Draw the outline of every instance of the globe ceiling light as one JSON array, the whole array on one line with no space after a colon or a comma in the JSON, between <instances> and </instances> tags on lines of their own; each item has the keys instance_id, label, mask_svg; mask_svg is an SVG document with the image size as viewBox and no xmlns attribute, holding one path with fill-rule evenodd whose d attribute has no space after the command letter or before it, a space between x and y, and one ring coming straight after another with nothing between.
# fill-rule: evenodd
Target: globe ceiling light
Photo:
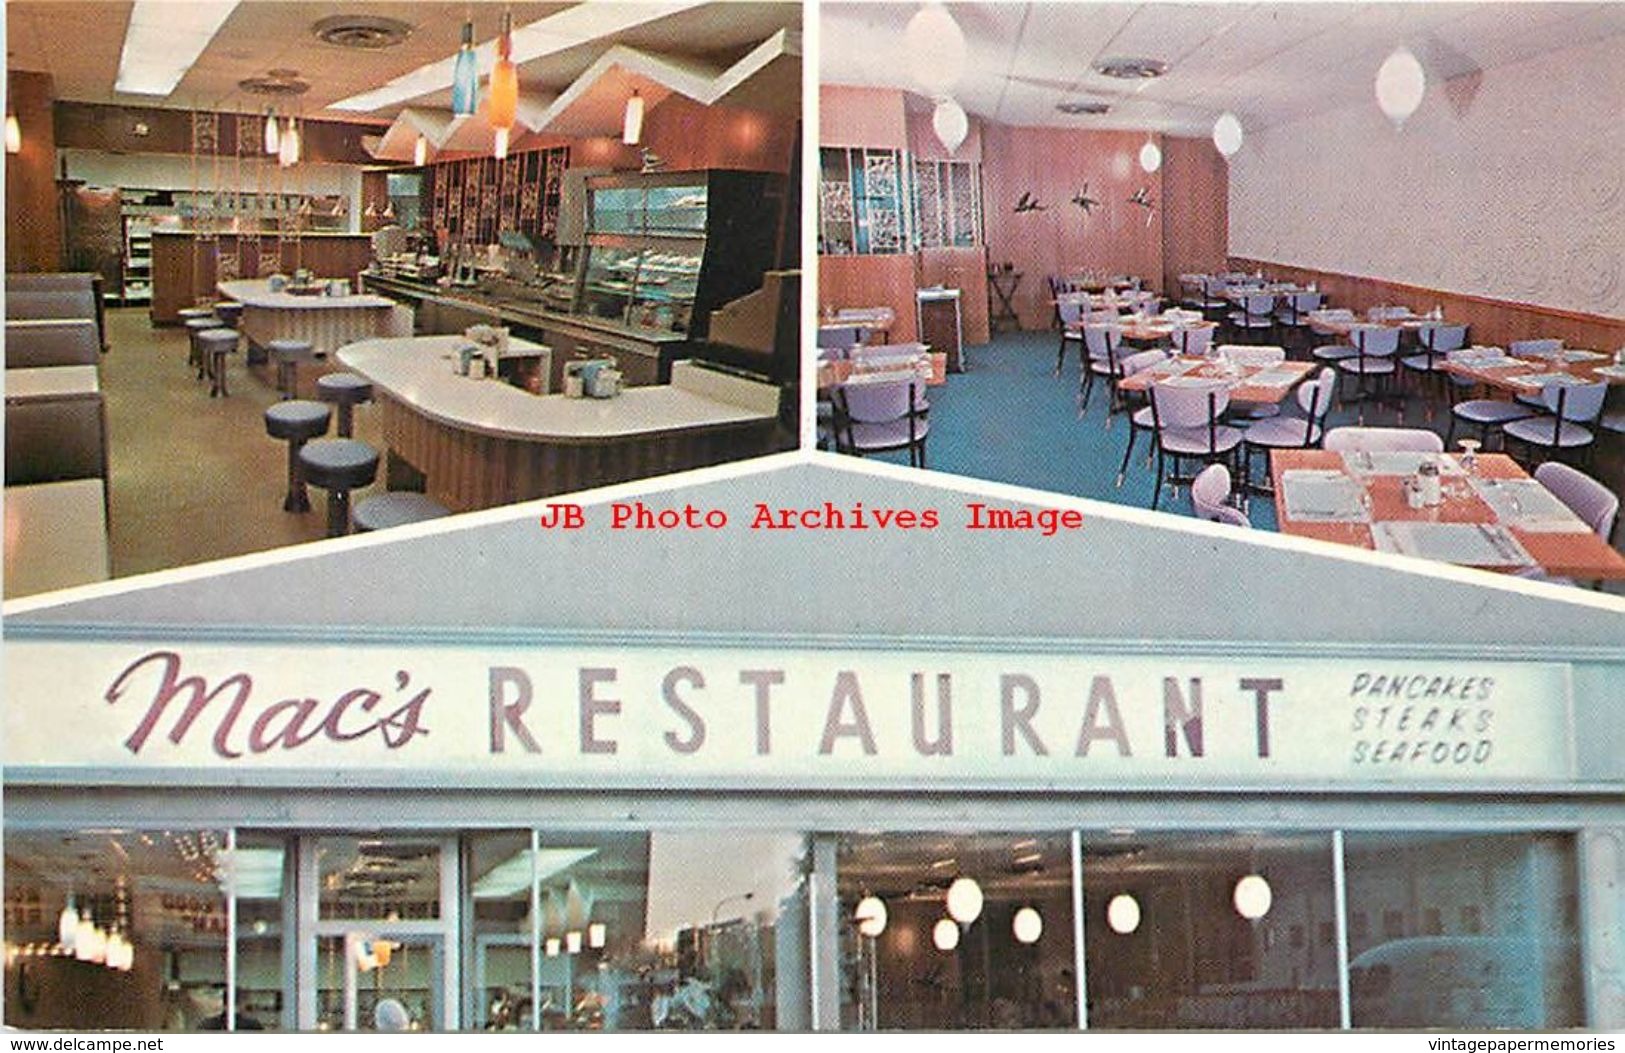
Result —
<instances>
[{"instance_id":1,"label":"globe ceiling light","mask_svg":"<svg viewBox=\"0 0 1625 1053\"><path fill-rule=\"evenodd\" d=\"M1163 158L1162 151L1155 141L1148 138L1139 153L1139 162L1142 169L1148 174L1157 172L1160 168Z\"/></svg>"},{"instance_id":2,"label":"globe ceiling light","mask_svg":"<svg viewBox=\"0 0 1625 1053\"><path fill-rule=\"evenodd\" d=\"M1141 921L1141 909L1136 897L1125 893L1116 895L1109 901L1107 909L1107 922L1112 931L1121 935L1127 935L1136 931Z\"/></svg>"},{"instance_id":3,"label":"globe ceiling light","mask_svg":"<svg viewBox=\"0 0 1625 1053\"><path fill-rule=\"evenodd\" d=\"M888 911L884 902L878 897L870 895L860 900L854 912L854 920L861 935L873 938L881 935L885 930L888 920Z\"/></svg>"},{"instance_id":4,"label":"globe ceiling light","mask_svg":"<svg viewBox=\"0 0 1625 1053\"><path fill-rule=\"evenodd\" d=\"M1233 895L1233 902L1236 910L1244 918L1257 921L1269 912L1273 898L1271 887L1265 878L1256 874L1250 874L1241 878L1236 884Z\"/></svg>"},{"instance_id":5,"label":"globe ceiling light","mask_svg":"<svg viewBox=\"0 0 1625 1053\"><path fill-rule=\"evenodd\" d=\"M964 35L951 15L941 3L927 3L911 18L905 30L904 43L910 70L916 82L931 95L945 95L964 73L967 51Z\"/></svg>"},{"instance_id":6,"label":"globe ceiling light","mask_svg":"<svg viewBox=\"0 0 1625 1053\"><path fill-rule=\"evenodd\" d=\"M957 923L950 918L943 918L936 922L932 934L934 946L941 951L952 951L957 947L960 939L960 931Z\"/></svg>"},{"instance_id":7,"label":"globe ceiling light","mask_svg":"<svg viewBox=\"0 0 1625 1053\"><path fill-rule=\"evenodd\" d=\"M1419 107L1426 92L1426 75L1421 63L1407 47L1399 46L1383 63L1376 74L1375 93L1380 107L1398 129Z\"/></svg>"},{"instance_id":8,"label":"globe ceiling light","mask_svg":"<svg viewBox=\"0 0 1625 1053\"><path fill-rule=\"evenodd\" d=\"M946 904L948 912L953 920L967 925L975 921L981 914L984 902L983 892L975 880L968 877L959 877L948 888Z\"/></svg>"},{"instance_id":9,"label":"globe ceiling light","mask_svg":"<svg viewBox=\"0 0 1625 1053\"><path fill-rule=\"evenodd\" d=\"M1029 945L1038 941L1042 934L1043 924L1041 915L1035 908L1028 906L1017 911L1012 920L1012 931L1015 938L1019 943Z\"/></svg>"},{"instance_id":10,"label":"globe ceiling light","mask_svg":"<svg viewBox=\"0 0 1625 1053\"><path fill-rule=\"evenodd\" d=\"M1238 152L1242 145L1244 136L1240 121L1233 112L1225 111L1215 122L1212 135L1215 146L1227 160Z\"/></svg>"},{"instance_id":11,"label":"globe ceiling light","mask_svg":"<svg viewBox=\"0 0 1625 1053\"><path fill-rule=\"evenodd\" d=\"M933 128L938 139L951 155L964 141L968 134L968 118L962 107L953 98L943 98L937 102L932 119Z\"/></svg>"}]
</instances>

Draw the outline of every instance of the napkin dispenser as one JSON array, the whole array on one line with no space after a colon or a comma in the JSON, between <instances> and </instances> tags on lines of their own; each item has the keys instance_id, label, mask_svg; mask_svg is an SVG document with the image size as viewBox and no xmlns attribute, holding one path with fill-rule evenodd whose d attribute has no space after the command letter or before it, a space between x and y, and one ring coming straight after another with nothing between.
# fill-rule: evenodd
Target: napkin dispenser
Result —
<instances>
[{"instance_id":1,"label":"napkin dispenser","mask_svg":"<svg viewBox=\"0 0 1625 1053\"><path fill-rule=\"evenodd\" d=\"M613 370L617 363L613 358L583 359L565 362L563 376L564 395L571 398L592 397L611 397L597 393L605 388L599 376L606 370ZM620 375L616 370L615 384L618 392Z\"/></svg>"}]
</instances>

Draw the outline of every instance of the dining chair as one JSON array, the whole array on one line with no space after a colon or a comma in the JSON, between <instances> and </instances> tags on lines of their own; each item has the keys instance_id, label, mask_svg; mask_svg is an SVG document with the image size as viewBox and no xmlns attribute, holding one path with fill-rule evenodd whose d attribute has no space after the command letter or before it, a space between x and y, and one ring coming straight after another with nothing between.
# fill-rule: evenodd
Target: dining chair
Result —
<instances>
[{"instance_id":1,"label":"dining chair","mask_svg":"<svg viewBox=\"0 0 1625 1053\"><path fill-rule=\"evenodd\" d=\"M1509 342L1507 350L1509 355L1514 358L1535 359L1545 359L1562 350L1564 342L1561 338L1537 338ZM1547 408L1540 393L1516 393L1513 401L1537 411L1544 412Z\"/></svg>"},{"instance_id":2,"label":"dining chair","mask_svg":"<svg viewBox=\"0 0 1625 1053\"><path fill-rule=\"evenodd\" d=\"M1324 434L1323 448L1329 451L1346 452L1424 452L1441 453L1444 449L1444 441L1433 431L1425 429L1360 427L1346 426L1332 429Z\"/></svg>"},{"instance_id":3,"label":"dining chair","mask_svg":"<svg viewBox=\"0 0 1625 1053\"><path fill-rule=\"evenodd\" d=\"M1549 383L1542 388L1541 399L1550 415L1533 416L1510 422L1503 427L1505 438L1517 440L1543 456L1548 449L1553 457L1566 450L1583 449L1588 459L1595 444L1595 433L1590 428L1599 422L1609 386L1605 381L1587 384Z\"/></svg>"},{"instance_id":4,"label":"dining chair","mask_svg":"<svg viewBox=\"0 0 1625 1053\"><path fill-rule=\"evenodd\" d=\"M1307 315L1319 308L1325 297L1321 292L1298 292L1282 295L1279 299L1276 311L1276 318L1278 323L1293 329L1301 328L1307 325Z\"/></svg>"},{"instance_id":5,"label":"dining chair","mask_svg":"<svg viewBox=\"0 0 1625 1053\"><path fill-rule=\"evenodd\" d=\"M1444 373L1441 363L1445 355L1461 348L1465 345L1468 327L1464 325L1448 325L1440 323L1429 323L1416 328L1414 332L1417 343L1422 353L1401 358L1400 365L1410 373L1417 374L1425 395L1427 381Z\"/></svg>"},{"instance_id":6,"label":"dining chair","mask_svg":"<svg viewBox=\"0 0 1625 1053\"><path fill-rule=\"evenodd\" d=\"M1246 528L1251 528L1250 519L1241 510L1230 503L1232 492L1232 483L1229 469L1224 464L1212 464L1203 469L1191 482L1191 496L1194 511L1199 518Z\"/></svg>"},{"instance_id":7,"label":"dining chair","mask_svg":"<svg viewBox=\"0 0 1625 1053\"><path fill-rule=\"evenodd\" d=\"M1207 325L1205 326L1192 326L1176 329L1170 335L1170 341L1179 355L1186 356L1202 356L1208 353L1217 330L1215 326Z\"/></svg>"},{"instance_id":8,"label":"dining chair","mask_svg":"<svg viewBox=\"0 0 1625 1053\"><path fill-rule=\"evenodd\" d=\"M1203 301L1201 306L1204 311L1210 311L1228 308L1228 280L1223 276L1209 275L1203 277Z\"/></svg>"},{"instance_id":9,"label":"dining chair","mask_svg":"<svg viewBox=\"0 0 1625 1053\"><path fill-rule=\"evenodd\" d=\"M1115 483L1116 488L1122 488L1138 434L1155 431L1155 422L1146 394L1123 392L1122 397L1129 412L1130 429L1124 455ZM1152 349L1127 356L1120 361L1120 378L1125 379L1168 359L1166 353L1159 349Z\"/></svg>"},{"instance_id":10,"label":"dining chair","mask_svg":"<svg viewBox=\"0 0 1625 1053\"><path fill-rule=\"evenodd\" d=\"M1178 279L1181 290L1181 304L1200 310L1205 304L1204 288L1203 284L1205 275L1188 273L1179 275Z\"/></svg>"},{"instance_id":11,"label":"dining chair","mask_svg":"<svg viewBox=\"0 0 1625 1053\"><path fill-rule=\"evenodd\" d=\"M1321 336L1339 337L1342 333L1329 327L1329 322L1341 325L1353 323L1355 319L1353 311L1348 309L1320 310L1318 319L1309 319L1310 331ZM1355 357L1358 351L1350 342L1338 342L1318 346L1312 349L1311 356L1320 361L1333 362L1346 358Z\"/></svg>"},{"instance_id":12,"label":"dining chair","mask_svg":"<svg viewBox=\"0 0 1625 1053\"><path fill-rule=\"evenodd\" d=\"M1078 410L1080 417L1086 412L1096 377L1103 377L1108 391L1108 421L1116 406L1118 370L1117 358L1121 344L1122 330L1120 325L1096 322L1085 324L1082 329L1085 355L1078 396Z\"/></svg>"},{"instance_id":13,"label":"dining chair","mask_svg":"<svg viewBox=\"0 0 1625 1053\"><path fill-rule=\"evenodd\" d=\"M1054 375L1060 377L1068 345L1075 343L1080 347L1080 364L1083 358L1083 325L1088 308L1084 302L1063 293L1058 296L1056 303L1056 310L1061 330Z\"/></svg>"},{"instance_id":14,"label":"dining chair","mask_svg":"<svg viewBox=\"0 0 1625 1053\"><path fill-rule=\"evenodd\" d=\"M1603 484L1582 472L1558 461L1549 461L1537 467L1534 473L1534 479L1557 497L1601 539L1611 545L1620 507L1620 499Z\"/></svg>"},{"instance_id":15,"label":"dining chair","mask_svg":"<svg viewBox=\"0 0 1625 1053\"><path fill-rule=\"evenodd\" d=\"M1232 328L1245 332L1272 330L1275 324L1274 314L1276 299L1274 293L1250 292L1236 299L1242 310L1229 314L1229 320Z\"/></svg>"},{"instance_id":16,"label":"dining chair","mask_svg":"<svg viewBox=\"0 0 1625 1053\"><path fill-rule=\"evenodd\" d=\"M1374 394L1380 398L1382 379L1396 375L1395 357L1398 351L1400 332L1399 328L1377 325L1355 324L1348 333L1356 355L1335 359L1336 368L1344 374L1357 377L1356 399L1362 401ZM1375 392L1367 386L1368 379L1375 387ZM1364 422L1362 409L1360 423Z\"/></svg>"},{"instance_id":17,"label":"dining chair","mask_svg":"<svg viewBox=\"0 0 1625 1053\"><path fill-rule=\"evenodd\" d=\"M1267 485L1253 483L1251 467L1254 452L1260 450L1310 448L1320 445L1325 431L1325 421L1333 402L1337 381L1337 373L1333 367L1324 367L1315 380L1300 384L1293 394L1303 416L1283 414L1253 424L1245 431L1242 452L1243 484L1249 489L1265 493L1271 491Z\"/></svg>"},{"instance_id":18,"label":"dining chair","mask_svg":"<svg viewBox=\"0 0 1625 1053\"><path fill-rule=\"evenodd\" d=\"M816 345L820 350L834 352L831 358L845 358L850 349L859 344L859 332L857 327L820 327L817 336Z\"/></svg>"},{"instance_id":19,"label":"dining chair","mask_svg":"<svg viewBox=\"0 0 1625 1053\"><path fill-rule=\"evenodd\" d=\"M1195 458L1210 463L1221 458L1229 459L1239 447L1243 437L1242 429L1221 423L1221 418L1230 401L1229 383L1222 379L1198 380L1180 377L1153 382L1150 388L1150 402L1156 439L1157 473L1152 508L1157 509L1167 472L1167 462L1172 459L1176 485L1180 463L1184 458Z\"/></svg>"},{"instance_id":20,"label":"dining chair","mask_svg":"<svg viewBox=\"0 0 1625 1053\"><path fill-rule=\"evenodd\" d=\"M848 382L837 387L832 395L836 451L857 455L907 449L911 466L925 467L925 449L929 426L924 397L925 382L920 377L890 381Z\"/></svg>"}]
</instances>

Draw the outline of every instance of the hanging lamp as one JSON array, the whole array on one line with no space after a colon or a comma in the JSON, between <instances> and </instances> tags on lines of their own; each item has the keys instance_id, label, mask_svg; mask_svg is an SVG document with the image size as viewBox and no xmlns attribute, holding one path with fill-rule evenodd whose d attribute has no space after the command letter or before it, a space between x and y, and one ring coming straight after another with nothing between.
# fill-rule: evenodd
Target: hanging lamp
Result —
<instances>
[{"instance_id":1,"label":"hanging lamp","mask_svg":"<svg viewBox=\"0 0 1625 1053\"><path fill-rule=\"evenodd\" d=\"M1398 129L1419 108L1426 91L1426 73L1419 60L1407 47L1400 46L1383 62L1376 76L1374 87L1379 106Z\"/></svg>"},{"instance_id":2,"label":"hanging lamp","mask_svg":"<svg viewBox=\"0 0 1625 1053\"><path fill-rule=\"evenodd\" d=\"M932 122L934 131L939 141L950 154L957 150L968 135L968 117L958 102L948 96L937 102L933 112Z\"/></svg>"},{"instance_id":3,"label":"hanging lamp","mask_svg":"<svg viewBox=\"0 0 1625 1053\"><path fill-rule=\"evenodd\" d=\"M497 59L490 75L488 109L489 120L495 128L511 130L517 118L518 88L517 69L512 59L512 12L505 12L502 19L502 26L497 45Z\"/></svg>"},{"instance_id":4,"label":"hanging lamp","mask_svg":"<svg viewBox=\"0 0 1625 1053\"><path fill-rule=\"evenodd\" d=\"M280 155L280 133L274 107L268 107L264 123L263 141L264 151L267 155Z\"/></svg>"},{"instance_id":5,"label":"hanging lamp","mask_svg":"<svg viewBox=\"0 0 1625 1053\"><path fill-rule=\"evenodd\" d=\"M1240 150L1244 138L1242 125L1234 113L1226 111L1215 122L1212 135L1216 147L1227 160Z\"/></svg>"},{"instance_id":6,"label":"hanging lamp","mask_svg":"<svg viewBox=\"0 0 1625 1053\"><path fill-rule=\"evenodd\" d=\"M427 162L427 142L426 137L420 134L417 138L414 147L413 160L413 164L419 167L424 166Z\"/></svg>"},{"instance_id":7,"label":"hanging lamp","mask_svg":"<svg viewBox=\"0 0 1625 1053\"><path fill-rule=\"evenodd\" d=\"M478 70L477 59L473 46L474 27L471 20L465 22L462 32L462 44L455 60L452 87L452 107L455 115L466 116L476 113L478 100Z\"/></svg>"},{"instance_id":8,"label":"hanging lamp","mask_svg":"<svg viewBox=\"0 0 1625 1053\"><path fill-rule=\"evenodd\" d=\"M636 89L626 103L623 115L623 125L622 142L626 145L639 145L641 138L641 133L644 115L644 101Z\"/></svg>"},{"instance_id":9,"label":"hanging lamp","mask_svg":"<svg viewBox=\"0 0 1625 1053\"><path fill-rule=\"evenodd\" d=\"M1149 174L1154 173L1159 170L1163 159L1162 151L1156 142L1149 137L1139 152L1139 162L1142 170Z\"/></svg>"}]
</instances>

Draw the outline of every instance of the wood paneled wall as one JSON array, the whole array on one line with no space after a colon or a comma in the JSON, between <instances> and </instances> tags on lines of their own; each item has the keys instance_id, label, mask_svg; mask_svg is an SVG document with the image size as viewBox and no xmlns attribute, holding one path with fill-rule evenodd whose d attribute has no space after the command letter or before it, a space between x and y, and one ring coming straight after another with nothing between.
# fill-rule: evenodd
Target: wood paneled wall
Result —
<instances>
[{"instance_id":1,"label":"wood paneled wall","mask_svg":"<svg viewBox=\"0 0 1625 1053\"><path fill-rule=\"evenodd\" d=\"M712 168L789 173L796 132L796 121L761 111L723 105L706 106L674 93L650 110L644 128L644 145L664 159L668 170L695 170Z\"/></svg>"},{"instance_id":2,"label":"wood paneled wall","mask_svg":"<svg viewBox=\"0 0 1625 1053\"><path fill-rule=\"evenodd\" d=\"M1469 341L1502 346L1513 340L1561 337L1567 346L1612 351L1625 345L1625 320L1447 291L1374 278L1299 267L1246 257L1230 257L1230 266L1242 271L1264 270L1267 274L1289 280L1317 282L1331 305L1360 311L1379 304L1406 305L1418 311L1430 310L1436 305L1441 306L1447 319L1469 324Z\"/></svg>"},{"instance_id":3,"label":"wood paneled wall","mask_svg":"<svg viewBox=\"0 0 1625 1053\"><path fill-rule=\"evenodd\" d=\"M888 338L893 342L910 342L916 340L915 295L917 284L915 256L910 255L886 255L882 256L819 256L818 261L818 279L817 296L821 316L826 308L890 306L898 319Z\"/></svg>"},{"instance_id":4,"label":"wood paneled wall","mask_svg":"<svg viewBox=\"0 0 1625 1053\"><path fill-rule=\"evenodd\" d=\"M986 272L987 260L985 247L961 248L926 248L918 254L917 282L920 287L939 286L961 289L961 320L964 343L972 345L988 342L989 337L989 308Z\"/></svg>"},{"instance_id":5,"label":"wood paneled wall","mask_svg":"<svg viewBox=\"0 0 1625 1053\"><path fill-rule=\"evenodd\" d=\"M1178 275L1182 273L1210 273L1225 269L1228 246L1228 164L1208 138L1161 137L1163 188L1163 291L1174 297L1179 293Z\"/></svg>"},{"instance_id":6,"label":"wood paneled wall","mask_svg":"<svg viewBox=\"0 0 1625 1053\"><path fill-rule=\"evenodd\" d=\"M55 106L55 142L58 147L129 153L188 154L192 153L191 112L184 110L105 105L62 101ZM301 158L306 163L376 164L360 143L363 136L382 134L382 126L313 120L303 123L301 130ZM220 154L236 154L238 114L221 112L219 127ZM245 115L242 119L251 120L251 141L262 142L263 126L259 115Z\"/></svg>"},{"instance_id":7,"label":"wood paneled wall","mask_svg":"<svg viewBox=\"0 0 1625 1053\"><path fill-rule=\"evenodd\" d=\"M1139 275L1152 286L1160 285L1164 271L1163 228L1159 215L1165 203L1162 173L1145 174L1137 160L1146 133L1019 127L987 123L982 127L984 208L989 259L995 265L1010 261L1022 276L1013 301L1024 329L1042 329L1050 325L1054 314L1045 276L1086 269ZM1129 202L1130 196L1143 187L1157 204L1148 225L1146 209ZM1043 211L1013 213L1024 192L1044 206ZM1088 197L1099 202L1087 213L1071 201L1088 184Z\"/></svg>"},{"instance_id":8,"label":"wood paneled wall","mask_svg":"<svg viewBox=\"0 0 1625 1053\"><path fill-rule=\"evenodd\" d=\"M22 139L20 152L6 155L6 268L8 272L48 272L60 270L62 235L55 175L55 132L52 99L52 81L48 74L17 71L8 73L8 110L17 116Z\"/></svg>"},{"instance_id":9,"label":"wood paneled wall","mask_svg":"<svg viewBox=\"0 0 1625 1053\"><path fill-rule=\"evenodd\" d=\"M236 247L237 234L220 234L215 242L199 242L193 234L184 232L155 232L153 239L153 298L149 314L154 325L178 322L178 311L198 303L212 303L216 298L218 251ZM283 246L284 253L296 253L280 260L280 272L289 275L302 266L323 278L348 278L358 288L358 275L371 261L370 234L307 234ZM275 235L253 240L241 249L241 278L267 277L272 271L262 261L257 244L278 247Z\"/></svg>"},{"instance_id":10,"label":"wood paneled wall","mask_svg":"<svg viewBox=\"0 0 1625 1053\"><path fill-rule=\"evenodd\" d=\"M826 85L820 87L820 146L834 146L909 149L909 137L903 93L895 89Z\"/></svg>"}]
</instances>

